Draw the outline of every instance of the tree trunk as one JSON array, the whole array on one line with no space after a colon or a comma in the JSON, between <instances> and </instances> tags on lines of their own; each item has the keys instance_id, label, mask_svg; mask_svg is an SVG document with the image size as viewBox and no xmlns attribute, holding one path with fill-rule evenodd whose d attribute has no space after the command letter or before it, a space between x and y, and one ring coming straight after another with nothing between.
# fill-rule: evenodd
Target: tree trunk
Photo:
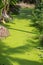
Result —
<instances>
[{"instance_id":1,"label":"tree trunk","mask_svg":"<svg viewBox=\"0 0 43 65\"><path fill-rule=\"evenodd\" d=\"M5 23L5 19L10 18L8 14L7 15L9 8L9 0L2 0L2 2L4 5L3 9L2 7L1 16L2 22Z\"/></svg>"}]
</instances>

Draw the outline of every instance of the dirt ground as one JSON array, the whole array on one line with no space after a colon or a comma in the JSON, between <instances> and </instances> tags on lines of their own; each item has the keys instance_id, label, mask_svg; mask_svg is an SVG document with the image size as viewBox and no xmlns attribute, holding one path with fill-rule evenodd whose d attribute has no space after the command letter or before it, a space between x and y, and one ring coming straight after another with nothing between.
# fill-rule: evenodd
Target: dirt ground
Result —
<instances>
[{"instance_id":1,"label":"dirt ground","mask_svg":"<svg viewBox=\"0 0 43 65\"><path fill-rule=\"evenodd\" d=\"M33 4L29 4L21 2L22 3L18 3L15 5L18 5L22 7L23 8L35 8L35 5Z\"/></svg>"}]
</instances>

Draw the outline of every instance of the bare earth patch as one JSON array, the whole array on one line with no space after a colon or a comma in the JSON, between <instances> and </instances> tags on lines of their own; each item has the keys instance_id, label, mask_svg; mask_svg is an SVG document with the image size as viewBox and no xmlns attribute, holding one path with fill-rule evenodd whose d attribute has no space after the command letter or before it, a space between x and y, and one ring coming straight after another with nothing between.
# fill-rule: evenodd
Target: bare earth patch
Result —
<instances>
[{"instance_id":1,"label":"bare earth patch","mask_svg":"<svg viewBox=\"0 0 43 65\"><path fill-rule=\"evenodd\" d=\"M21 6L23 8L35 8L35 5L33 4L22 3L24 2L20 3L17 3L17 5Z\"/></svg>"}]
</instances>

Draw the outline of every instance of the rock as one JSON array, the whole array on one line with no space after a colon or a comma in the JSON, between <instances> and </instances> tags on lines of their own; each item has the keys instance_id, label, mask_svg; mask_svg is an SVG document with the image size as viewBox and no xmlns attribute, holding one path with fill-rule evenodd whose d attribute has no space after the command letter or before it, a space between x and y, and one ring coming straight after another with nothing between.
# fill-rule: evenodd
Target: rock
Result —
<instances>
[{"instance_id":1,"label":"rock","mask_svg":"<svg viewBox=\"0 0 43 65\"><path fill-rule=\"evenodd\" d=\"M3 26L0 26L0 38L4 37L8 37L9 36L9 32L8 29Z\"/></svg>"}]
</instances>

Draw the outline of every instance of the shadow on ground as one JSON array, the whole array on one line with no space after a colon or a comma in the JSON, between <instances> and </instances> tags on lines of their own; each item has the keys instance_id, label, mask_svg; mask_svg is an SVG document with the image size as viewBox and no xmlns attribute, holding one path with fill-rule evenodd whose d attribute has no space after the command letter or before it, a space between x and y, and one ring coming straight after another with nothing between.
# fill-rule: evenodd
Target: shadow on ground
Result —
<instances>
[{"instance_id":1,"label":"shadow on ground","mask_svg":"<svg viewBox=\"0 0 43 65\"><path fill-rule=\"evenodd\" d=\"M20 65L33 65L31 64L36 65L43 65L43 63L32 61L24 59L18 58L14 58L9 55L14 54L20 54L24 53L28 50L30 50L29 47L29 45L27 43L26 45L14 48L10 48L10 47L4 45L4 41L3 43L1 39L0 41L0 64L3 65L14 65L11 63L14 62L15 64L15 62L19 64ZM11 61L12 61L12 62L11 62Z\"/></svg>"},{"instance_id":2,"label":"shadow on ground","mask_svg":"<svg viewBox=\"0 0 43 65\"><path fill-rule=\"evenodd\" d=\"M13 62L14 61L18 63L20 64L18 65L41 65L43 64L38 62L32 61L31 61L24 59L15 58L11 58Z\"/></svg>"},{"instance_id":3,"label":"shadow on ground","mask_svg":"<svg viewBox=\"0 0 43 65\"><path fill-rule=\"evenodd\" d=\"M0 63L1 65L14 65L12 64L13 61L15 63L15 62L18 63L18 65L43 65L43 63L41 62L32 61L32 60L21 59L21 58L18 58L16 57L16 58L11 57L10 55L12 55L12 54L22 54L25 53L27 50L28 52L31 51L32 48L34 47L35 48L37 46L33 45L35 43L36 44L36 42L30 40L32 44L32 46L30 44L29 40L27 40L27 44L24 45L23 46L20 46L15 48L11 48L12 47L6 46L5 43L2 40L0 40ZM22 13L20 15L15 16L16 18L18 18L18 19L29 19L29 18L32 18L30 17L31 15L30 14L31 14L31 11L30 10L25 10L25 11L23 10ZM24 30L20 30L20 29L13 29L13 30L22 31L22 32L26 32L26 33L32 33ZM9 28L9 25L6 25L7 28L12 29L12 28ZM32 47L32 46L34 46ZM32 48L31 47L32 47Z\"/></svg>"},{"instance_id":4,"label":"shadow on ground","mask_svg":"<svg viewBox=\"0 0 43 65\"><path fill-rule=\"evenodd\" d=\"M8 29L10 29L22 32L34 34L37 34L37 32L32 32L21 29L14 28L8 27Z\"/></svg>"},{"instance_id":5,"label":"shadow on ground","mask_svg":"<svg viewBox=\"0 0 43 65\"><path fill-rule=\"evenodd\" d=\"M20 11L19 15L14 15L16 16L11 15L14 17L18 19L31 19L32 18L31 14L32 16L32 11L33 9L26 8L22 8Z\"/></svg>"}]
</instances>

